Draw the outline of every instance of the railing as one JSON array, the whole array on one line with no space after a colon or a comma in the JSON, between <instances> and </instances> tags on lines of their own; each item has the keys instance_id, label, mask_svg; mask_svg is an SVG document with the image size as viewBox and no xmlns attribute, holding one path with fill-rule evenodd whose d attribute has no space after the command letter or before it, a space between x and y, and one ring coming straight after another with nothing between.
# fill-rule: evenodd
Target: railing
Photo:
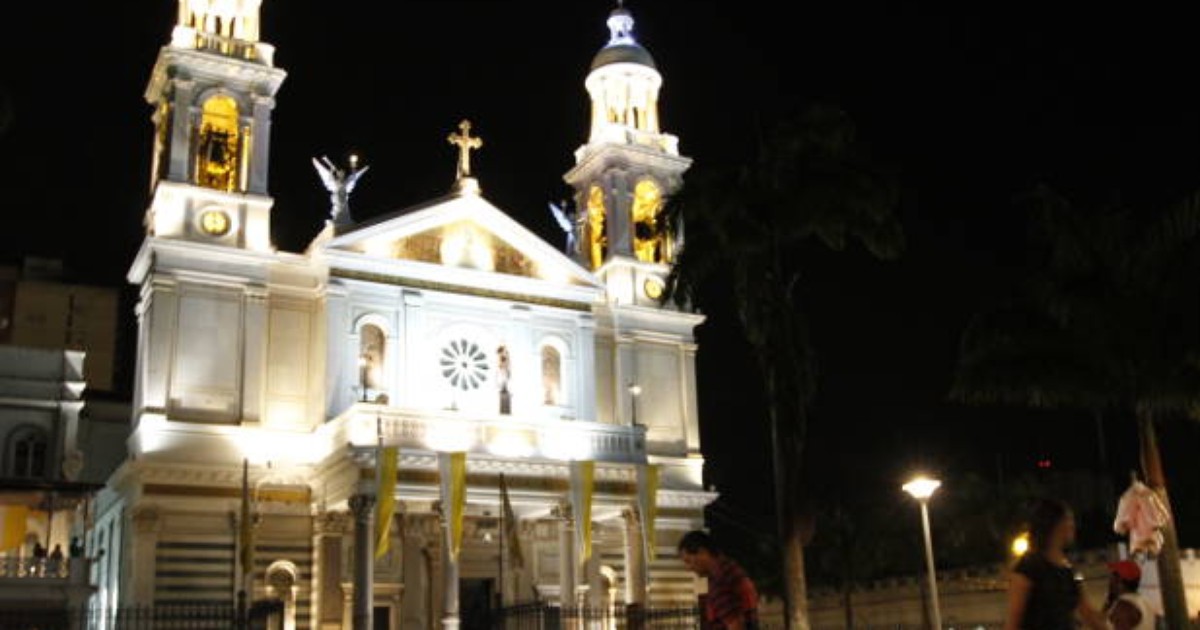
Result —
<instances>
[{"instance_id":1,"label":"railing","mask_svg":"<svg viewBox=\"0 0 1200 630\"><path fill-rule=\"evenodd\" d=\"M633 606L623 608L613 607L561 607L538 603L530 603L508 607L493 612L492 626L494 630L696 630L701 626L698 609L693 607L644 608Z\"/></svg>"},{"instance_id":2,"label":"railing","mask_svg":"<svg viewBox=\"0 0 1200 630\"><path fill-rule=\"evenodd\" d=\"M67 559L47 558L20 557L0 559L0 578L15 579L66 579L69 575L69 564Z\"/></svg>"},{"instance_id":3,"label":"railing","mask_svg":"<svg viewBox=\"0 0 1200 630\"><path fill-rule=\"evenodd\" d=\"M637 463L645 461L645 428L640 426L620 426L580 421L549 419L538 421L524 421L508 416L474 418L449 412L412 412L368 404L358 405L348 414L346 428L348 440L358 446L374 446L380 438L386 446L397 446L408 449L453 450L513 457L541 457L560 460L587 459L603 462Z\"/></svg>"},{"instance_id":4,"label":"railing","mask_svg":"<svg viewBox=\"0 0 1200 630\"><path fill-rule=\"evenodd\" d=\"M175 29L172 44L177 47L212 52L259 63L269 66L273 65L274 46L265 43L225 37L197 30L189 27L180 26Z\"/></svg>"}]
</instances>

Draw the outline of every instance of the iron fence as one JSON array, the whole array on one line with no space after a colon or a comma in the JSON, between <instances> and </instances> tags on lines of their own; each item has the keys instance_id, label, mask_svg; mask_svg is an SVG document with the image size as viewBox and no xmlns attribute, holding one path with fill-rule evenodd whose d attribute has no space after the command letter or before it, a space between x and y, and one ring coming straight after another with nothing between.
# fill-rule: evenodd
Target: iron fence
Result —
<instances>
[{"instance_id":1,"label":"iron fence","mask_svg":"<svg viewBox=\"0 0 1200 630\"><path fill-rule=\"evenodd\" d=\"M527 603L504 608L493 612L493 630L696 630L701 626L697 607L642 608L637 606L621 607L562 607L539 603Z\"/></svg>"},{"instance_id":2,"label":"iron fence","mask_svg":"<svg viewBox=\"0 0 1200 630\"><path fill-rule=\"evenodd\" d=\"M0 609L0 629L9 630L283 630L283 603L275 600L258 601L250 606L244 620L239 616L237 608L231 605L185 604L163 604L148 606L127 606L107 609L95 608L70 610L46 608Z\"/></svg>"}]
</instances>

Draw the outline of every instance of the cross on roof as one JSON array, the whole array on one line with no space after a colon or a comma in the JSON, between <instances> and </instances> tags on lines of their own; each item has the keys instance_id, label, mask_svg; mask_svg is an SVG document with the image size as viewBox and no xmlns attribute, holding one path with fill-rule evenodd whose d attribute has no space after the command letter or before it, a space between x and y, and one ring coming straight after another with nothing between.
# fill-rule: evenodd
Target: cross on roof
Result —
<instances>
[{"instance_id":1,"label":"cross on roof","mask_svg":"<svg viewBox=\"0 0 1200 630\"><path fill-rule=\"evenodd\" d=\"M447 139L449 143L458 147L459 152L457 168L457 180L471 177L470 158L470 151L481 148L483 143L481 138L470 136L471 125L470 121L465 119L458 124L459 134L451 133Z\"/></svg>"}]
</instances>

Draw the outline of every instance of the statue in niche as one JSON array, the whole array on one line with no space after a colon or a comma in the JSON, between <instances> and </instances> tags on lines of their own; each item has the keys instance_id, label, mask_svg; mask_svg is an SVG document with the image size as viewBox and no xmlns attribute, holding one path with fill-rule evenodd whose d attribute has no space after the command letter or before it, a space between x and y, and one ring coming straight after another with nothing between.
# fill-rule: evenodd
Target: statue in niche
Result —
<instances>
[{"instance_id":1,"label":"statue in niche","mask_svg":"<svg viewBox=\"0 0 1200 630\"><path fill-rule=\"evenodd\" d=\"M499 396L500 408L500 414L505 415L511 415L511 395L508 389L508 384L511 374L511 368L509 352L506 346L502 345L498 347L496 354L497 358L497 382L500 388Z\"/></svg>"},{"instance_id":2,"label":"statue in niche","mask_svg":"<svg viewBox=\"0 0 1200 630\"><path fill-rule=\"evenodd\" d=\"M325 187L330 194L330 219L336 227L345 227L352 224L349 207L349 199L358 181L369 168L369 165L357 169L358 155L351 155L349 159L349 167L346 171L338 167L326 157L313 158L313 163Z\"/></svg>"}]
</instances>

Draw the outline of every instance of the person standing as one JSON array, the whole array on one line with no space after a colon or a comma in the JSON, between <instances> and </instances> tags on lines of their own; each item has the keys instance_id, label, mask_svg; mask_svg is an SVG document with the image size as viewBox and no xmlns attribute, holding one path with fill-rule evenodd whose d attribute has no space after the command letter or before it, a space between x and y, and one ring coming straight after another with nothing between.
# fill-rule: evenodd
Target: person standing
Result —
<instances>
[{"instance_id":1,"label":"person standing","mask_svg":"<svg viewBox=\"0 0 1200 630\"><path fill-rule=\"evenodd\" d=\"M1082 577L1077 574L1066 555L1066 550L1075 540L1075 523L1073 513L1064 502L1044 498L1036 504L1030 516L1030 549L1016 564L1010 578L1008 610L1005 630L1074 630L1077 615L1085 626L1094 630L1107 630L1108 626L1098 611L1089 604L1082 591Z\"/></svg>"},{"instance_id":2,"label":"person standing","mask_svg":"<svg viewBox=\"0 0 1200 630\"><path fill-rule=\"evenodd\" d=\"M703 620L702 627L706 630L753 630L758 628L758 596L755 586L740 566L732 559L725 555L706 532L697 530L686 533L678 544L678 552L685 566L695 574L708 579L708 593L704 600L702 612Z\"/></svg>"},{"instance_id":3,"label":"person standing","mask_svg":"<svg viewBox=\"0 0 1200 630\"><path fill-rule=\"evenodd\" d=\"M1126 560L1107 564L1110 570L1109 595L1105 608L1105 615L1115 630L1154 630L1156 621L1154 613L1149 603L1139 592L1142 573L1138 564L1132 561Z\"/></svg>"}]
</instances>

